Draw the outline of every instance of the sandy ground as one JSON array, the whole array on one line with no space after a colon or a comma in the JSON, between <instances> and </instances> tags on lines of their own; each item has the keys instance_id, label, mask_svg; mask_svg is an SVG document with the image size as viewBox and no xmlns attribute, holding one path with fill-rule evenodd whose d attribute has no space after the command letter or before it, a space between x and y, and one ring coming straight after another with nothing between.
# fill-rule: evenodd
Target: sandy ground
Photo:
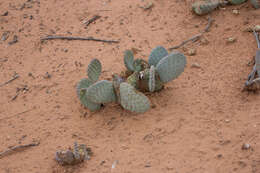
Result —
<instances>
[{"instance_id":1,"label":"sandy ground","mask_svg":"<svg viewBox=\"0 0 260 173\"><path fill-rule=\"evenodd\" d=\"M123 62L123 52L127 49L136 49L136 57L147 59L151 49L159 45L169 48L202 31L207 24L207 16L197 17L189 10L193 1L183 0L152 0L154 6L149 10L139 8L147 3L140 0L27 0L0 0L0 37L7 31L9 38L0 41L0 84L10 80L15 72L19 75L18 79L0 87L0 151L16 145L39 141L41 145L0 158L0 172L7 173L31 172L36 173L86 172L101 173L156 173L160 172L181 173L260 173L260 96L256 93L240 92L252 66L247 65L255 55L256 45L253 34L242 31L249 26L260 24L260 11L253 9L249 3L238 6L232 6L215 11L210 15L214 20L213 26L204 36L208 43L199 41L178 49L186 55L188 63L184 73L177 79L167 84L164 90L149 96L154 107L146 113L137 115L126 111L116 104L109 104L99 112L91 113L81 106L75 92L75 84L86 75L86 67L93 58L97 58L102 62L103 68L102 79L109 79L112 73L118 73L125 69ZM58 165L54 159L55 151L73 146L74 140L92 147L94 154L90 160L76 166L64 168ZM96 38L120 40L118 44L111 44L89 41L77 41L55 40L40 42L40 38L48 35L83 36L92 36ZM84 22L96 15L102 16L86 28ZM188 56L187 51L192 48L198 51L195 56ZM226 40L230 37L237 38L236 42L228 44ZM250 144L250 149L245 150L240 149L244 143ZM15 34L19 42L9 45ZM232 13L232 9L238 9L240 14L236 15ZM200 68L193 68L194 63L199 64ZM117 163L113 169L111 167L113 163Z\"/></svg>"}]
</instances>

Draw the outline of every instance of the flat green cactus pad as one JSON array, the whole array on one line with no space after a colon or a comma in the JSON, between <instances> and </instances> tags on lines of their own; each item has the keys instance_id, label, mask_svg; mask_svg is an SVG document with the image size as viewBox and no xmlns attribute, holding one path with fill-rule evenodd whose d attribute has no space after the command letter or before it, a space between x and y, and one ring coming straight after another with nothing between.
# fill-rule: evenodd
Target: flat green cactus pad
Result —
<instances>
[{"instance_id":1,"label":"flat green cactus pad","mask_svg":"<svg viewBox=\"0 0 260 173\"><path fill-rule=\"evenodd\" d=\"M250 0L250 1L254 8L258 9L259 7L260 9L260 0Z\"/></svg>"},{"instance_id":2,"label":"flat green cactus pad","mask_svg":"<svg viewBox=\"0 0 260 173\"><path fill-rule=\"evenodd\" d=\"M81 90L79 98L81 103L91 111L96 111L100 109L101 108L101 104L94 103L87 99L86 94L86 90Z\"/></svg>"},{"instance_id":3,"label":"flat green cactus pad","mask_svg":"<svg viewBox=\"0 0 260 173\"><path fill-rule=\"evenodd\" d=\"M157 46L159 47L154 48L151 53L148 60L149 65L152 66L152 65L156 66L159 61L164 57L168 55L168 54L167 50L163 47L161 46Z\"/></svg>"},{"instance_id":4,"label":"flat green cactus pad","mask_svg":"<svg viewBox=\"0 0 260 173\"><path fill-rule=\"evenodd\" d=\"M81 79L78 83L76 87L78 97L80 97L81 88L82 89L87 89L93 82L86 78L82 78L84 79Z\"/></svg>"},{"instance_id":5,"label":"flat green cactus pad","mask_svg":"<svg viewBox=\"0 0 260 173\"><path fill-rule=\"evenodd\" d=\"M134 71L134 65L133 67L134 61L134 56L132 51L130 50L126 50L124 53L124 63L126 67L129 71Z\"/></svg>"},{"instance_id":6,"label":"flat green cactus pad","mask_svg":"<svg viewBox=\"0 0 260 173\"><path fill-rule=\"evenodd\" d=\"M214 10L220 5L221 1L217 0L205 0L203 1L198 1L192 4L192 10L198 15L203 15L208 13Z\"/></svg>"},{"instance_id":7,"label":"flat green cactus pad","mask_svg":"<svg viewBox=\"0 0 260 173\"><path fill-rule=\"evenodd\" d=\"M143 71L139 72L139 76L137 82L137 86L136 88L141 91L144 92L151 92L149 87L150 77L151 76L150 73L151 67L149 70L148 68ZM154 91L158 91L162 89L163 87L163 82L161 81L159 76L155 69L154 70Z\"/></svg>"},{"instance_id":8,"label":"flat green cactus pad","mask_svg":"<svg viewBox=\"0 0 260 173\"><path fill-rule=\"evenodd\" d=\"M165 83L170 81L176 78L183 72L186 65L186 58L182 53L176 52L174 52L172 53L160 60L156 67L156 71L157 71L160 77L160 80Z\"/></svg>"},{"instance_id":9,"label":"flat green cactus pad","mask_svg":"<svg viewBox=\"0 0 260 173\"><path fill-rule=\"evenodd\" d=\"M94 103L102 103L115 102L116 100L116 95L113 88L113 83L109 81L105 80L102 80L95 83L88 88L87 91L86 95L87 99Z\"/></svg>"},{"instance_id":10,"label":"flat green cactus pad","mask_svg":"<svg viewBox=\"0 0 260 173\"><path fill-rule=\"evenodd\" d=\"M155 69L153 65L150 67L149 77L148 86L149 86L149 90L150 92L154 92L155 88Z\"/></svg>"},{"instance_id":11,"label":"flat green cactus pad","mask_svg":"<svg viewBox=\"0 0 260 173\"><path fill-rule=\"evenodd\" d=\"M245 2L247 0L229 0L230 3L234 5L237 5Z\"/></svg>"},{"instance_id":12,"label":"flat green cactus pad","mask_svg":"<svg viewBox=\"0 0 260 173\"><path fill-rule=\"evenodd\" d=\"M93 59L88 66L87 71L88 77L91 81L96 82L98 80L102 70L102 67L100 61L97 59Z\"/></svg>"},{"instance_id":13,"label":"flat green cactus pad","mask_svg":"<svg viewBox=\"0 0 260 173\"><path fill-rule=\"evenodd\" d=\"M88 87L92 84L92 80L91 82L89 79L83 78L85 79L81 79L80 81L77 85L76 90L77 88L77 93L78 97L80 100L81 104L82 104L86 107L91 111L95 111L100 109L101 105L102 104L99 104L93 103L88 100L87 101L86 95L86 91Z\"/></svg>"},{"instance_id":14,"label":"flat green cactus pad","mask_svg":"<svg viewBox=\"0 0 260 173\"><path fill-rule=\"evenodd\" d=\"M141 113L146 112L150 107L150 102L148 98L143 94L140 92L136 91L134 87L129 84L125 82L124 82L120 84L120 103L124 109L128 110L132 112Z\"/></svg>"},{"instance_id":15,"label":"flat green cactus pad","mask_svg":"<svg viewBox=\"0 0 260 173\"><path fill-rule=\"evenodd\" d=\"M134 88L138 88L138 79L139 81L138 76L139 72L135 72L127 78L127 83L128 83L134 87Z\"/></svg>"},{"instance_id":16,"label":"flat green cactus pad","mask_svg":"<svg viewBox=\"0 0 260 173\"><path fill-rule=\"evenodd\" d=\"M134 65L133 63L134 70L135 72L139 72L149 67L148 63L144 60L139 58L134 60Z\"/></svg>"}]
</instances>

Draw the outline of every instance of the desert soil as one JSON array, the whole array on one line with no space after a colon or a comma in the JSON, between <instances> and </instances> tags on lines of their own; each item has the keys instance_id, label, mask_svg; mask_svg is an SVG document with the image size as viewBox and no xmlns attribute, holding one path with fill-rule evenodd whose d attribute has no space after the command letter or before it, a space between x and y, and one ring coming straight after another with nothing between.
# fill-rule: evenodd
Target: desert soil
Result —
<instances>
[{"instance_id":1,"label":"desert soil","mask_svg":"<svg viewBox=\"0 0 260 173\"><path fill-rule=\"evenodd\" d=\"M252 68L248 63L252 60L256 50L256 44L253 34L242 30L260 23L260 11L253 9L249 3L216 10L210 15L214 22L209 32L205 33L202 40L187 44L178 50L187 56L187 66L183 74L178 79L166 84L165 90L149 95L153 108L143 114L134 114L124 110L118 104L109 104L99 111L92 114L80 104L75 91L76 83L82 78L86 77L86 67L93 58L98 58L103 65L102 79L111 79L112 73L119 73L125 69L123 62L123 52L127 49L135 50L136 56L147 60L152 48L161 45L167 48L174 46L202 31L208 23L207 16L196 16L191 11L192 1L182 0L153 0L149 1L133 0L27 0L0 0L0 37L0 85L9 80L17 73L20 77L0 87L0 151L4 151L9 147L39 141L40 145L10 154L0 158L0 172L7 173L31 172L36 173L86 172L99 173L151 173L165 172L178 173L260 173L260 94L241 92L245 81ZM54 158L55 151L72 147L75 141L91 147L94 154L90 160L76 166L63 167L57 164ZM121 41L112 44L89 41L52 40L41 42L40 39L48 35L80 36L84 37L91 36L97 38ZM86 27L85 22L97 14L102 17ZM148 2L153 2L153 8L146 10L142 8ZM196 49L196 55L188 56L189 49ZM250 144L250 149L241 150L242 144ZM229 37L236 38L234 43L226 43ZM18 40L15 44L11 42L16 34ZM239 14L232 13L232 9L237 9Z\"/></svg>"}]
</instances>

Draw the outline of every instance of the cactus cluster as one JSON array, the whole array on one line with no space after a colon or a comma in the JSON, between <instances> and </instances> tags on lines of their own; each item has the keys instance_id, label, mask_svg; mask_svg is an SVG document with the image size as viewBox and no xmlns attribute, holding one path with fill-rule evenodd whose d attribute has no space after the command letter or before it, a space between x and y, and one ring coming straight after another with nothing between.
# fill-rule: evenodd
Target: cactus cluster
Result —
<instances>
[{"instance_id":1,"label":"cactus cluster","mask_svg":"<svg viewBox=\"0 0 260 173\"><path fill-rule=\"evenodd\" d=\"M148 62L142 59L134 59L133 51L127 50L124 53L124 63L127 70L126 76L113 75L113 81L103 80L98 81L102 67L100 62L96 59L92 60L87 69L88 77L81 80L77 85L77 94L82 104L90 110L93 111L100 109L102 103L116 102L120 104L123 108L132 112L141 113L147 111L150 107L150 100L141 92L153 92L161 90L163 88L164 84L175 79L183 72L186 65L186 58L181 52L176 52L168 53L166 49L161 46L159 46L153 49L148 59Z\"/></svg>"},{"instance_id":2,"label":"cactus cluster","mask_svg":"<svg viewBox=\"0 0 260 173\"><path fill-rule=\"evenodd\" d=\"M202 15L207 14L214 10L220 6L223 6L228 4L233 5L238 5L243 3L247 1L245 0L201 0L194 2L192 5L192 9L194 13L198 15ZM259 8L260 6L260 0L250 0L251 4L255 7L253 8Z\"/></svg>"}]
</instances>

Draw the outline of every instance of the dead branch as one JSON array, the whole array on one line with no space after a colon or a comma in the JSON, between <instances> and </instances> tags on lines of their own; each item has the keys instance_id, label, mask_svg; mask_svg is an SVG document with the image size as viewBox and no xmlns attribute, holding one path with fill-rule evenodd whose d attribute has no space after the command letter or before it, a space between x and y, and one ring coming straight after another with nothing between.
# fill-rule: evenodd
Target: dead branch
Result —
<instances>
[{"instance_id":1,"label":"dead branch","mask_svg":"<svg viewBox=\"0 0 260 173\"><path fill-rule=\"evenodd\" d=\"M1 118L0 121L12 118L16 116L18 116L31 111L35 109L36 108L32 108L30 109L29 109L25 111L18 113L8 117Z\"/></svg>"},{"instance_id":2,"label":"dead branch","mask_svg":"<svg viewBox=\"0 0 260 173\"><path fill-rule=\"evenodd\" d=\"M19 76L17 73L15 73L12 79L11 79L0 85L0 87L1 87L10 83L16 79L20 77Z\"/></svg>"},{"instance_id":3,"label":"dead branch","mask_svg":"<svg viewBox=\"0 0 260 173\"><path fill-rule=\"evenodd\" d=\"M40 143L41 142L35 142L37 143L32 143L24 145L20 145L9 148L6 150L2 152L0 152L0 158L4 157L5 156L14 152L21 151L26 149L30 147L38 146Z\"/></svg>"},{"instance_id":4,"label":"dead branch","mask_svg":"<svg viewBox=\"0 0 260 173\"><path fill-rule=\"evenodd\" d=\"M176 46L169 48L169 50L177 49L183 46L187 43L191 41L194 42L200 39L202 35L206 32L208 32L213 22L213 20L210 16L208 19L208 23L205 28L202 32L184 41L180 44Z\"/></svg>"},{"instance_id":5,"label":"dead branch","mask_svg":"<svg viewBox=\"0 0 260 173\"><path fill-rule=\"evenodd\" d=\"M89 27L87 26L89 25L100 18L102 17L98 15L93 16L92 18L85 22L83 23L86 25L85 28Z\"/></svg>"},{"instance_id":6,"label":"dead branch","mask_svg":"<svg viewBox=\"0 0 260 173\"><path fill-rule=\"evenodd\" d=\"M41 38L42 42L44 40L52 40L56 39L69 40L81 40L94 41L108 43L119 43L119 41L117 40L109 40L99 39L91 37L75 37L59 36L48 36L44 38Z\"/></svg>"}]
</instances>

